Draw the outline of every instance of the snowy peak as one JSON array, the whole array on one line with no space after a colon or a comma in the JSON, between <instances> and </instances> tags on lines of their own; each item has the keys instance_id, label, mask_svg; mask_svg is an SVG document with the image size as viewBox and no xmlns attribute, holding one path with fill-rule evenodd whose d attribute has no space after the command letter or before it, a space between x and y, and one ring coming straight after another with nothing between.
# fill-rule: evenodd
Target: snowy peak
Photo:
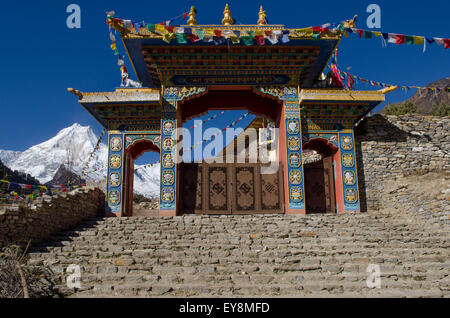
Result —
<instances>
[{"instance_id":1,"label":"snowy peak","mask_svg":"<svg viewBox=\"0 0 450 318\"><path fill-rule=\"evenodd\" d=\"M89 126L83 126L76 123L71 126L60 130L54 137L37 145L31 147L24 152L5 150L0 150L0 160L11 169L30 174L44 184L52 180L55 176L59 168L63 165L70 171L80 176L82 169L86 164L90 154L93 150L97 143L98 137ZM135 165L134 186L134 191L147 197L154 198L159 196L160 168L159 163L151 166L146 166ZM99 149L95 152L92 160L88 162L86 179L106 182L107 168L107 159L108 147L103 143L101 143Z\"/></svg>"},{"instance_id":2,"label":"snowy peak","mask_svg":"<svg viewBox=\"0 0 450 318\"><path fill-rule=\"evenodd\" d=\"M98 138L89 126L82 126L78 124L74 124L71 126L63 129L58 132L56 136L46 141L31 147L25 151L17 155L9 153L4 154L14 158L9 160L7 164L11 169L28 173L34 176L42 183L49 182L62 164L75 173L80 174L82 169L95 146L97 142ZM106 165L107 149L106 145L101 144L100 149L96 152L93 160L89 164L91 170L95 168L106 170ZM106 175L106 171L102 171L105 172L92 176L93 179L101 178L102 174Z\"/></svg>"},{"instance_id":3,"label":"snowy peak","mask_svg":"<svg viewBox=\"0 0 450 318\"><path fill-rule=\"evenodd\" d=\"M0 150L0 161L2 161L4 165L9 166L9 164L17 158L22 152L20 151L2 150Z\"/></svg>"}]
</instances>

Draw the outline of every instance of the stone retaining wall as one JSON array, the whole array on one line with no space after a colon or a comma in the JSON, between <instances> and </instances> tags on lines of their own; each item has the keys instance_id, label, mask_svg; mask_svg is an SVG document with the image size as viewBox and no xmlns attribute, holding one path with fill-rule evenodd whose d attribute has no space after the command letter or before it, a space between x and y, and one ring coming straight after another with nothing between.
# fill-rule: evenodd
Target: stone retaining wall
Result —
<instances>
[{"instance_id":1,"label":"stone retaining wall","mask_svg":"<svg viewBox=\"0 0 450 318\"><path fill-rule=\"evenodd\" d=\"M96 188L84 188L75 190L69 193L53 197L46 196L38 199L30 206L8 206L0 207L0 247L9 244L14 244L25 245L30 239L32 243L37 243L62 230L66 230L74 226L80 222L88 218L93 218L104 215L105 196L103 192Z\"/></svg>"},{"instance_id":2,"label":"stone retaining wall","mask_svg":"<svg viewBox=\"0 0 450 318\"><path fill-rule=\"evenodd\" d=\"M385 181L395 179L402 176L415 175L419 176L429 172L450 172L450 118L412 115L404 116L386 116L376 115L363 121L355 130L355 135L360 193L362 211L379 209L383 204L381 195Z\"/></svg>"}]
</instances>

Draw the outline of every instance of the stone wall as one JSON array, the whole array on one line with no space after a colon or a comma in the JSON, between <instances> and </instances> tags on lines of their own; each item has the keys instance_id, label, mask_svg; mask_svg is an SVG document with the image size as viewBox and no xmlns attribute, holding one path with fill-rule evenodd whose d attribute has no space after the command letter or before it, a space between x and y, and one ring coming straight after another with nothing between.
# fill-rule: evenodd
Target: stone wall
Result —
<instances>
[{"instance_id":1,"label":"stone wall","mask_svg":"<svg viewBox=\"0 0 450 318\"><path fill-rule=\"evenodd\" d=\"M14 244L25 245L30 239L33 244L41 241L62 230L66 230L74 226L85 219L104 215L105 196L103 192L96 188L82 188L53 197L45 196L34 201L32 205L26 206L10 206L0 207L0 247L9 244Z\"/></svg>"},{"instance_id":2,"label":"stone wall","mask_svg":"<svg viewBox=\"0 0 450 318\"><path fill-rule=\"evenodd\" d=\"M404 116L386 116L376 115L366 119L355 129L356 149L360 190L361 207L363 211L379 209L383 204L381 194L386 181L405 176L415 175L419 176L429 172L450 172L450 118L412 115Z\"/></svg>"}]
</instances>

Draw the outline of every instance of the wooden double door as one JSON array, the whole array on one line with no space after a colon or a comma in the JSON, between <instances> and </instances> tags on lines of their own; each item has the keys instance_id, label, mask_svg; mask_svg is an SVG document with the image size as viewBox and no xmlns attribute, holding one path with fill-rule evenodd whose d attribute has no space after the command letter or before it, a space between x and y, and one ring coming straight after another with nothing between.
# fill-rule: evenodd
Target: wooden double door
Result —
<instances>
[{"instance_id":1,"label":"wooden double door","mask_svg":"<svg viewBox=\"0 0 450 318\"><path fill-rule=\"evenodd\" d=\"M336 209L333 165L332 156L326 157L319 161L305 164L304 167L306 210L307 213L336 213Z\"/></svg>"},{"instance_id":2,"label":"wooden double door","mask_svg":"<svg viewBox=\"0 0 450 318\"><path fill-rule=\"evenodd\" d=\"M277 172L270 174L261 174L261 164L232 164L180 163L179 207L182 213L185 214L193 213L198 214L244 214L267 213L284 213L283 192L283 188L281 164Z\"/></svg>"}]
</instances>

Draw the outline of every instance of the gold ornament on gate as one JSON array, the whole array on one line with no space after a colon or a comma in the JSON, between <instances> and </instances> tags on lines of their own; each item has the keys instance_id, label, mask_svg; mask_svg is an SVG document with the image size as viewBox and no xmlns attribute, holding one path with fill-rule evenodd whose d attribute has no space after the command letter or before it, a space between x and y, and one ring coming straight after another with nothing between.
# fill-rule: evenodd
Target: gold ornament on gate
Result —
<instances>
[{"instance_id":1,"label":"gold ornament on gate","mask_svg":"<svg viewBox=\"0 0 450 318\"><path fill-rule=\"evenodd\" d=\"M195 18L196 16L196 11L194 7L195 6L191 6L189 14L188 13L189 18L187 22L187 24L192 26L193 25L197 25L197 22Z\"/></svg>"},{"instance_id":2,"label":"gold ornament on gate","mask_svg":"<svg viewBox=\"0 0 450 318\"><path fill-rule=\"evenodd\" d=\"M226 4L223 14L224 14L224 17L222 21L222 24L226 26L232 25L234 24L234 20L231 16L231 12L230 11L229 6L230 5Z\"/></svg>"},{"instance_id":3,"label":"gold ornament on gate","mask_svg":"<svg viewBox=\"0 0 450 318\"><path fill-rule=\"evenodd\" d=\"M267 25L267 18L266 20L267 16L265 10L264 11L262 4L260 7L260 10L258 14L259 16L259 18L257 22L258 25Z\"/></svg>"}]
</instances>

